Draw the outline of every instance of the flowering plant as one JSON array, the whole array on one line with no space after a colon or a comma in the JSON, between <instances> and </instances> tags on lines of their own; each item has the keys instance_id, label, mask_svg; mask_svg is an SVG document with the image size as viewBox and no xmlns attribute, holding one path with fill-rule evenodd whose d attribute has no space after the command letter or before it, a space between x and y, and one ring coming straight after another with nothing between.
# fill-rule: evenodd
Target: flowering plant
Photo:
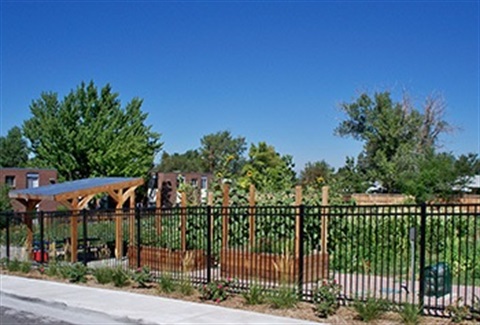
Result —
<instances>
[{"instance_id":1,"label":"flowering plant","mask_svg":"<svg viewBox=\"0 0 480 325\"><path fill-rule=\"evenodd\" d=\"M325 318L331 315L335 314L339 306L337 299L340 293L342 288L334 278L329 280L323 280L320 286L315 290L313 298L314 300L316 313L321 317Z\"/></svg>"},{"instance_id":2,"label":"flowering plant","mask_svg":"<svg viewBox=\"0 0 480 325\"><path fill-rule=\"evenodd\" d=\"M211 300L217 303L226 300L229 296L228 290L233 283L233 279L229 278L225 280L216 280L204 285L200 288L201 300Z\"/></svg>"},{"instance_id":3,"label":"flowering plant","mask_svg":"<svg viewBox=\"0 0 480 325\"><path fill-rule=\"evenodd\" d=\"M132 280L141 288L146 288L149 286L148 283L152 282L152 276L150 270L147 266L143 266L142 268L138 268L132 275Z\"/></svg>"}]
</instances>

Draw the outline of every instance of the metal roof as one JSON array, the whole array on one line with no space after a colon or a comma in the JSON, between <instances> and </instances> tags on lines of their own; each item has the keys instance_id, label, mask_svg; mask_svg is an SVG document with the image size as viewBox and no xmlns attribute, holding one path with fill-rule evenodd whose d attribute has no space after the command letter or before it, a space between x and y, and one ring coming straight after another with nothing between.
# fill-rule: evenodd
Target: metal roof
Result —
<instances>
[{"instance_id":1,"label":"metal roof","mask_svg":"<svg viewBox=\"0 0 480 325\"><path fill-rule=\"evenodd\" d=\"M143 184L143 178L138 178L107 177L105 178L91 178L72 181L25 189L17 190L13 190L9 192L9 198L43 200L53 200L64 199L68 197L80 196L99 193L114 189L118 189L133 186L137 186Z\"/></svg>"}]
</instances>

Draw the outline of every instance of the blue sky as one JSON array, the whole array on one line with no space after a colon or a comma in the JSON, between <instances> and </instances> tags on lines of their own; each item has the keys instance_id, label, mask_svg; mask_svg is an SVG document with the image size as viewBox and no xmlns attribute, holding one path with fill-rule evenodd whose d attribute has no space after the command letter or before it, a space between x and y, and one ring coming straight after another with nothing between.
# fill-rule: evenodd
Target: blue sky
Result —
<instances>
[{"instance_id":1,"label":"blue sky","mask_svg":"<svg viewBox=\"0 0 480 325\"><path fill-rule=\"evenodd\" d=\"M420 107L424 98L434 91L442 94L447 103L446 119L458 128L454 135L442 138L443 150L459 154L480 151L480 130L479 1L376 1L240 2L80 1L1 1L1 101L0 134L5 135L11 127L21 124L30 117L29 104L44 91L55 91L62 97L82 82L93 80L99 87L109 82L124 104L136 96L144 99L143 110L149 113L148 122L162 137L165 150L171 153L197 148L203 135L227 129L235 136L244 136L250 144L265 140L281 153L293 155L298 171L309 161L325 160L335 167L342 167L346 156L357 156L363 144L353 140L336 137L332 132L344 117L339 108L339 103L353 101L361 91L391 91L398 100L406 90Z\"/></svg>"}]
</instances>

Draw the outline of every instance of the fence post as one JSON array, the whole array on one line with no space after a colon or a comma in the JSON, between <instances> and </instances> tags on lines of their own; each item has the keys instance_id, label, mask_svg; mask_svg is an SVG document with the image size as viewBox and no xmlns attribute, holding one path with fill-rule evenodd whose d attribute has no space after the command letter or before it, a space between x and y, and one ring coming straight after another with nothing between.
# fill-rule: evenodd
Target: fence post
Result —
<instances>
[{"instance_id":1,"label":"fence post","mask_svg":"<svg viewBox=\"0 0 480 325\"><path fill-rule=\"evenodd\" d=\"M419 273L419 306L423 314L424 301L425 289L425 270L426 248L426 219L427 215L426 210L426 204L425 202L421 204L421 213L420 236L420 259L419 264L420 268Z\"/></svg>"},{"instance_id":2,"label":"fence post","mask_svg":"<svg viewBox=\"0 0 480 325\"><path fill-rule=\"evenodd\" d=\"M83 263L86 267L87 263L87 250L88 252L87 246L88 242L87 239L88 235L87 230L87 212L84 208L82 211L82 218L83 238Z\"/></svg>"},{"instance_id":3,"label":"fence post","mask_svg":"<svg viewBox=\"0 0 480 325\"><path fill-rule=\"evenodd\" d=\"M141 227L140 212L140 208L136 206L135 210L136 228L137 235L136 236L136 255L137 265L137 269L141 267L141 262L140 257L141 259L141 254L140 249L141 251ZM154 211L159 214L159 212L158 208Z\"/></svg>"},{"instance_id":4,"label":"fence post","mask_svg":"<svg viewBox=\"0 0 480 325\"><path fill-rule=\"evenodd\" d=\"M212 215L211 211L211 207L209 204L207 207L207 260L207 283L211 283L211 267L212 251L211 253L212 247L212 240L213 234L212 221L211 217Z\"/></svg>"},{"instance_id":5,"label":"fence post","mask_svg":"<svg viewBox=\"0 0 480 325\"><path fill-rule=\"evenodd\" d=\"M6 213L6 253L7 260L9 263L10 259L10 225L11 219L10 221L11 216L13 218L14 213Z\"/></svg>"},{"instance_id":6,"label":"fence post","mask_svg":"<svg viewBox=\"0 0 480 325\"><path fill-rule=\"evenodd\" d=\"M299 238L298 243L299 244L298 251L298 259L299 257L298 264L298 289L300 298L303 300L303 285L304 263L304 237L303 233L304 223L304 206L302 203L299 208L299 216L298 221L299 225L298 226L300 230L298 236L299 234Z\"/></svg>"},{"instance_id":7,"label":"fence post","mask_svg":"<svg viewBox=\"0 0 480 325\"><path fill-rule=\"evenodd\" d=\"M45 261L44 260L44 255L45 251L44 246L44 211L40 211L39 219L40 233L40 262L42 265Z\"/></svg>"}]
</instances>

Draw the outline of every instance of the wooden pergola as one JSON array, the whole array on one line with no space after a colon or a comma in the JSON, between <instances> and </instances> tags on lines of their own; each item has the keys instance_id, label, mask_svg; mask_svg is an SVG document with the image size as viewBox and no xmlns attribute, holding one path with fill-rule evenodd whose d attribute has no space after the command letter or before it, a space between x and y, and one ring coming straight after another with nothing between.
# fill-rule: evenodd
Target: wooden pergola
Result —
<instances>
[{"instance_id":1,"label":"wooden pergola","mask_svg":"<svg viewBox=\"0 0 480 325\"><path fill-rule=\"evenodd\" d=\"M116 202L116 208L121 209L128 200L131 209L135 208L135 192L136 188L144 184L143 178L130 178L108 177L106 178L90 178L26 189L10 191L9 197L16 200L26 207L25 223L27 227L27 236L26 243L27 247L31 248L33 243L33 233L32 212L36 210L36 205L42 201L47 200L58 202L72 211L71 220L71 262L77 262L78 240L78 219L79 211L85 208L88 204L97 194L106 193ZM115 256L120 259L123 255L122 232L122 218L116 218ZM133 236L134 232L134 215L130 215L130 242L134 240Z\"/></svg>"}]
</instances>

